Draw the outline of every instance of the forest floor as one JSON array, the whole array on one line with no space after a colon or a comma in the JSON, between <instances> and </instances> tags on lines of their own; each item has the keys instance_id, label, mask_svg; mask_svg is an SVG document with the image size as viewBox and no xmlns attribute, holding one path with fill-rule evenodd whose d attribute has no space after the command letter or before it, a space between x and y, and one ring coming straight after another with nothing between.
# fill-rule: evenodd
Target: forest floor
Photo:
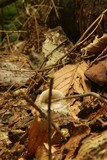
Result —
<instances>
[{"instance_id":1,"label":"forest floor","mask_svg":"<svg viewBox=\"0 0 107 160\"><path fill-rule=\"evenodd\" d=\"M101 37L93 36L96 38L92 38L93 32L90 28L90 33L82 35L78 42L74 44L70 41L64 33L62 27L57 27L53 29L49 29L36 23L37 30L35 30L34 21L34 16L27 22L29 26L24 33L25 39L11 43L6 36L7 45L4 46L0 52L0 128L0 160L36 160L45 160L49 159L58 160L103 160L107 160L107 33L104 33ZM52 113L49 112L51 107Z\"/></svg>"}]
</instances>

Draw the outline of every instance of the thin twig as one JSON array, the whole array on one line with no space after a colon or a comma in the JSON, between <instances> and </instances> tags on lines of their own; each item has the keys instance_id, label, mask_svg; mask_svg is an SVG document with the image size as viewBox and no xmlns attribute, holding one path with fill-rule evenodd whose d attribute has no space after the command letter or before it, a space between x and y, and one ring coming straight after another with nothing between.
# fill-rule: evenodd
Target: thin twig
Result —
<instances>
[{"instance_id":1,"label":"thin twig","mask_svg":"<svg viewBox=\"0 0 107 160\"><path fill-rule=\"evenodd\" d=\"M107 47L105 47L103 51L102 50L101 54L98 55L91 63L91 65L98 61L103 59L107 57L107 53L106 55L107 51Z\"/></svg>"},{"instance_id":2,"label":"thin twig","mask_svg":"<svg viewBox=\"0 0 107 160\"><path fill-rule=\"evenodd\" d=\"M88 28L79 39L70 50L68 53L60 58L60 61L66 57L66 56L72 52L78 47L84 43L92 34L92 33L96 32L95 31L98 27L102 20L104 15L107 11L107 9L103 11L100 15ZM97 25L91 33L86 37L86 36L91 29L92 31L92 28L96 25L97 23Z\"/></svg>"},{"instance_id":3,"label":"thin twig","mask_svg":"<svg viewBox=\"0 0 107 160\"><path fill-rule=\"evenodd\" d=\"M51 148L51 104L52 94L53 82L53 78L51 78L50 81L49 96L48 105L48 137L49 151L49 157L48 155L49 159L50 160L52 159Z\"/></svg>"},{"instance_id":4,"label":"thin twig","mask_svg":"<svg viewBox=\"0 0 107 160\"><path fill-rule=\"evenodd\" d=\"M97 29L102 20L104 15L107 11L107 9L103 11L99 16L88 28L79 39L76 43L75 45L79 46L80 45L84 43L92 34L93 33L94 33L96 29ZM91 29L92 31L92 29L96 24L97 22L97 25L91 33L85 38L85 37L88 33ZM85 39L85 40L82 39L86 38Z\"/></svg>"},{"instance_id":5,"label":"thin twig","mask_svg":"<svg viewBox=\"0 0 107 160\"><path fill-rule=\"evenodd\" d=\"M95 63L99 61L103 60L107 58L107 55L105 55L101 57L98 57L93 61L90 63L90 67L91 66Z\"/></svg>"},{"instance_id":6,"label":"thin twig","mask_svg":"<svg viewBox=\"0 0 107 160\"><path fill-rule=\"evenodd\" d=\"M51 2L48 7L48 10L46 11L45 22L46 24L49 16L49 15L51 12L53 8L51 4Z\"/></svg>"},{"instance_id":7,"label":"thin twig","mask_svg":"<svg viewBox=\"0 0 107 160\"><path fill-rule=\"evenodd\" d=\"M83 40L81 42L79 38L78 45L79 46L82 44L91 37L91 36L96 30L101 23L101 22L103 18L103 14L99 17L101 18L97 20L99 20L98 23L94 29L84 40L83 37L84 39L84 35L85 37L86 35L89 30L87 29L85 33L84 31L84 33L81 38L82 40L83 39ZM94 26L97 21L94 21L90 27L88 28L90 29Z\"/></svg>"},{"instance_id":8,"label":"thin twig","mask_svg":"<svg viewBox=\"0 0 107 160\"><path fill-rule=\"evenodd\" d=\"M103 98L98 94L94 92L87 92L89 93L78 94L69 96L62 98L60 98L52 100L52 102L54 102L67 99L77 98L81 97L92 96L96 97L97 99L106 104L107 104L107 100L106 100Z\"/></svg>"},{"instance_id":9,"label":"thin twig","mask_svg":"<svg viewBox=\"0 0 107 160\"><path fill-rule=\"evenodd\" d=\"M84 43L84 41L82 41L88 33L96 24L97 22L98 24L97 25L94 29L94 31L98 28L99 24L100 24L104 14L104 12L102 12L98 18L93 22L83 34L77 42L80 46L81 43ZM93 32L93 31L92 30L92 32ZM89 39L89 36L88 37Z\"/></svg>"},{"instance_id":10,"label":"thin twig","mask_svg":"<svg viewBox=\"0 0 107 160\"><path fill-rule=\"evenodd\" d=\"M11 53L13 53L12 46L11 48L9 37L8 33L6 33L7 42L8 46L10 49Z\"/></svg>"},{"instance_id":11,"label":"thin twig","mask_svg":"<svg viewBox=\"0 0 107 160\"><path fill-rule=\"evenodd\" d=\"M28 31L22 31L20 30L16 31L12 31L0 30L0 33L26 33Z\"/></svg>"},{"instance_id":12,"label":"thin twig","mask_svg":"<svg viewBox=\"0 0 107 160\"><path fill-rule=\"evenodd\" d=\"M52 4L56 14L56 15L59 20L59 15L55 5L54 0L51 0Z\"/></svg>"},{"instance_id":13,"label":"thin twig","mask_svg":"<svg viewBox=\"0 0 107 160\"><path fill-rule=\"evenodd\" d=\"M39 29L37 21L36 16L34 16L35 24L36 31L37 35L37 49L39 53L40 43L40 36Z\"/></svg>"}]
</instances>

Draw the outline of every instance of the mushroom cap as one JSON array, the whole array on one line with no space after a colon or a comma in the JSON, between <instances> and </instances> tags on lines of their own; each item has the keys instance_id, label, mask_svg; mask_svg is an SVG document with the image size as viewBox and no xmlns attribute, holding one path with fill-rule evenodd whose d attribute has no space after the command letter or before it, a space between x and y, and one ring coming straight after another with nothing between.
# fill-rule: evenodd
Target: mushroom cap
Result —
<instances>
[{"instance_id":1,"label":"mushroom cap","mask_svg":"<svg viewBox=\"0 0 107 160\"><path fill-rule=\"evenodd\" d=\"M53 102L51 104L51 110L55 111L56 112L63 113L67 114L65 113L68 113L67 104L65 100L59 100L61 101ZM43 91L39 98L38 105L40 108L46 111L48 110L48 103L49 93L49 89L48 89L44 91ZM52 89L52 100L59 98L64 98L64 97L63 93L58 90L54 89Z\"/></svg>"}]
</instances>

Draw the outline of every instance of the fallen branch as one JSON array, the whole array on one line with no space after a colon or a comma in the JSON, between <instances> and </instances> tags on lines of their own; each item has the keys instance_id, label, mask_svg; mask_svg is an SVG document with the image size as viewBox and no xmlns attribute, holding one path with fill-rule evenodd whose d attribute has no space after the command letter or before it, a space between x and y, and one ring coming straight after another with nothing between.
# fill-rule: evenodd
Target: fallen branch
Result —
<instances>
[{"instance_id":1,"label":"fallen branch","mask_svg":"<svg viewBox=\"0 0 107 160\"><path fill-rule=\"evenodd\" d=\"M51 104L52 94L53 82L53 78L51 78L50 81L49 93L48 100L48 138L49 152L49 157L48 155L49 160L52 160L51 147L51 124L52 126L51 121L52 123L51 114Z\"/></svg>"},{"instance_id":2,"label":"fallen branch","mask_svg":"<svg viewBox=\"0 0 107 160\"><path fill-rule=\"evenodd\" d=\"M84 97L91 96L95 97L102 102L106 104L107 104L107 100L103 98L98 94L94 92L87 92L89 93L78 94L69 96L62 98L60 98L52 100L52 102L54 102L62 100L75 98Z\"/></svg>"}]
</instances>

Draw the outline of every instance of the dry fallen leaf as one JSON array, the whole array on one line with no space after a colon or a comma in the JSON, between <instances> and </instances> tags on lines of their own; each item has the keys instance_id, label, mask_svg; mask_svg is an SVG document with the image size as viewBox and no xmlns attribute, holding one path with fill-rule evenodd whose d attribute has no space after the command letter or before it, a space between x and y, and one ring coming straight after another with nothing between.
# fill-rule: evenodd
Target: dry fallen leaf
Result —
<instances>
[{"instance_id":1,"label":"dry fallen leaf","mask_svg":"<svg viewBox=\"0 0 107 160\"><path fill-rule=\"evenodd\" d=\"M97 63L92 65L89 69L85 71L85 75L91 80L100 86L105 85L103 84L107 84L107 60L102 60L104 61L100 61Z\"/></svg>"},{"instance_id":2,"label":"dry fallen leaf","mask_svg":"<svg viewBox=\"0 0 107 160\"><path fill-rule=\"evenodd\" d=\"M48 138L47 139L48 133L48 125L46 120L42 119L38 118L40 117L35 117L34 121L32 122L28 130L28 139L29 137L28 146L28 156L31 156L35 154L38 148L38 147L42 146L44 142L47 142Z\"/></svg>"},{"instance_id":3,"label":"dry fallen leaf","mask_svg":"<svg viewBox=\"0 0 107 160\"><path fill-rule=\"evenodd\" d=\"M45 142L48 143L48 121L44 119L38 118L40 117L35 117L34 121L33 121L28 129L28 151L27 156L29 157L34 156L37 152L37 155L39 155L39 151L42 152L44 152L39 148L43 147L43 146ZM56 132L52 127L51 132L52 137L51 142L52 146L54 144L60 145L62 142L62 138L60 134L58 133L56 133Z\"/></svg>"},{"instance_id":4,"label":"dry fallen leaf","mask_svg":"<svg viewBox=\"0 0 107 160\"><path fill-rule=\"evenodd\" d=\"M18 55L14 54L9 54L4 57L3 55L2 58L0 60L0 82L5 85L14 85L12 84L22 85L22 84L27 82L34 74L34 73L33 69L32 71L30 65L28 63L28 58L22 54ZM2 52L1 55L3 54Z\"/></svg>"},{"instance_id":5,"label":"dry fallen leaf","mask_svg":"<svg viewBox=\"0 0 107 160\"><path fill-rule=\"evenodd\" d=\"M75 153L75 151L78 147L82 139L86 137L88 134L89 136L90 130L90 128L89 127L84 125L81 125L77 127L71 126L72 134L71 132L71 137L68 142L64 145L62 147L63 152L65 151L63 150L68 150L68 152L66 156L65 160L72 159Z\"/></svg>"},{"instance_id":6,"label":"dry fallen leaf","mask_svg":"<svg viewBox=\"0 0 107 160\"><path fill-rule=\"evenodd\" d=\"M87 65L84 61L83 62L76 64L70 64L65 66L59 70L54 74L54 83L53 88L60 90L64 95L65 95L69 94L68 92L70 89L70 95L72 93L76 92L74 93L82 93L86 92L90 90L89 86L85 83L86 79L86 76L85 78L84 73L88 66Z\"/></svg>"},{"instance_id":7,"label":"dry fallen leaf","mask_svg":"<svg viewBox=\"0 0 107 160\"><path fill-rule=\"evenodd\" d=\"M86 138L86 139L82 141L82 146L81 144L79 151L78 149L78 153L76 157L77 158L72 159L75 160L86 160L93 159L94 156L94 160L102 160L100 159L106 160L107 158L107 131L105 131L101 133L92 133L94 134L90 136Z\"/></svg>"},{"instance_id":8,"label":"dry fallen leaf","mask_svg":"<svg viewBox=\"0 0 107 160\"><path fill-rule=\"evenodd\" d=\"M81 51L84 56L89 55L96 55L97 54L98 55L107 45L107 34L105 34L107 33L103 34L103 36L99 38L98 39L98 35L94 40L94 41L87 46L81 49Z\"/></svg>"},{"instance_id":9,"label":"dry fallen leaf","mask_svg":"<svg viewBox=\"0 0 107 160\"><path fill-rule=\"evenodd\" d=\"M54 74L54 83L53 88L60 90L64 95L71 95L75 93L81 93L90 92L90 87L84 74L84 73L86 70L88 66L87 65L84 61L83 62L76 64L70 64L65 66L59 70ZM81 102L76 100L77 99L74 98L67 100L68 104L68 106L73 106L70 109L70 111L71 115L77 119L76 116L80 110L79 107L81 106ZM90 98L91 97L85 97L84 100L84 102L89 102Z\"/></svg>"},{"instance_id":10,"label":"dry fallen leaf","mask_svg":"<svg viewBox=\"0 0 107 160\"><path fill-rule=\"evenodd\" d=\"M56 27L56 28L51 30L46 33L46 39L43 44L42 51L47 59L46 66L50 66L51 65L56 64L57 61L66 54L67 50L67 48L72 47L73 44L69 41L68 40L65 34L60 26ZM68 47L67 45L65 48L65 43L63 42L67 42Z\"/></svg>"}]
</instances>

